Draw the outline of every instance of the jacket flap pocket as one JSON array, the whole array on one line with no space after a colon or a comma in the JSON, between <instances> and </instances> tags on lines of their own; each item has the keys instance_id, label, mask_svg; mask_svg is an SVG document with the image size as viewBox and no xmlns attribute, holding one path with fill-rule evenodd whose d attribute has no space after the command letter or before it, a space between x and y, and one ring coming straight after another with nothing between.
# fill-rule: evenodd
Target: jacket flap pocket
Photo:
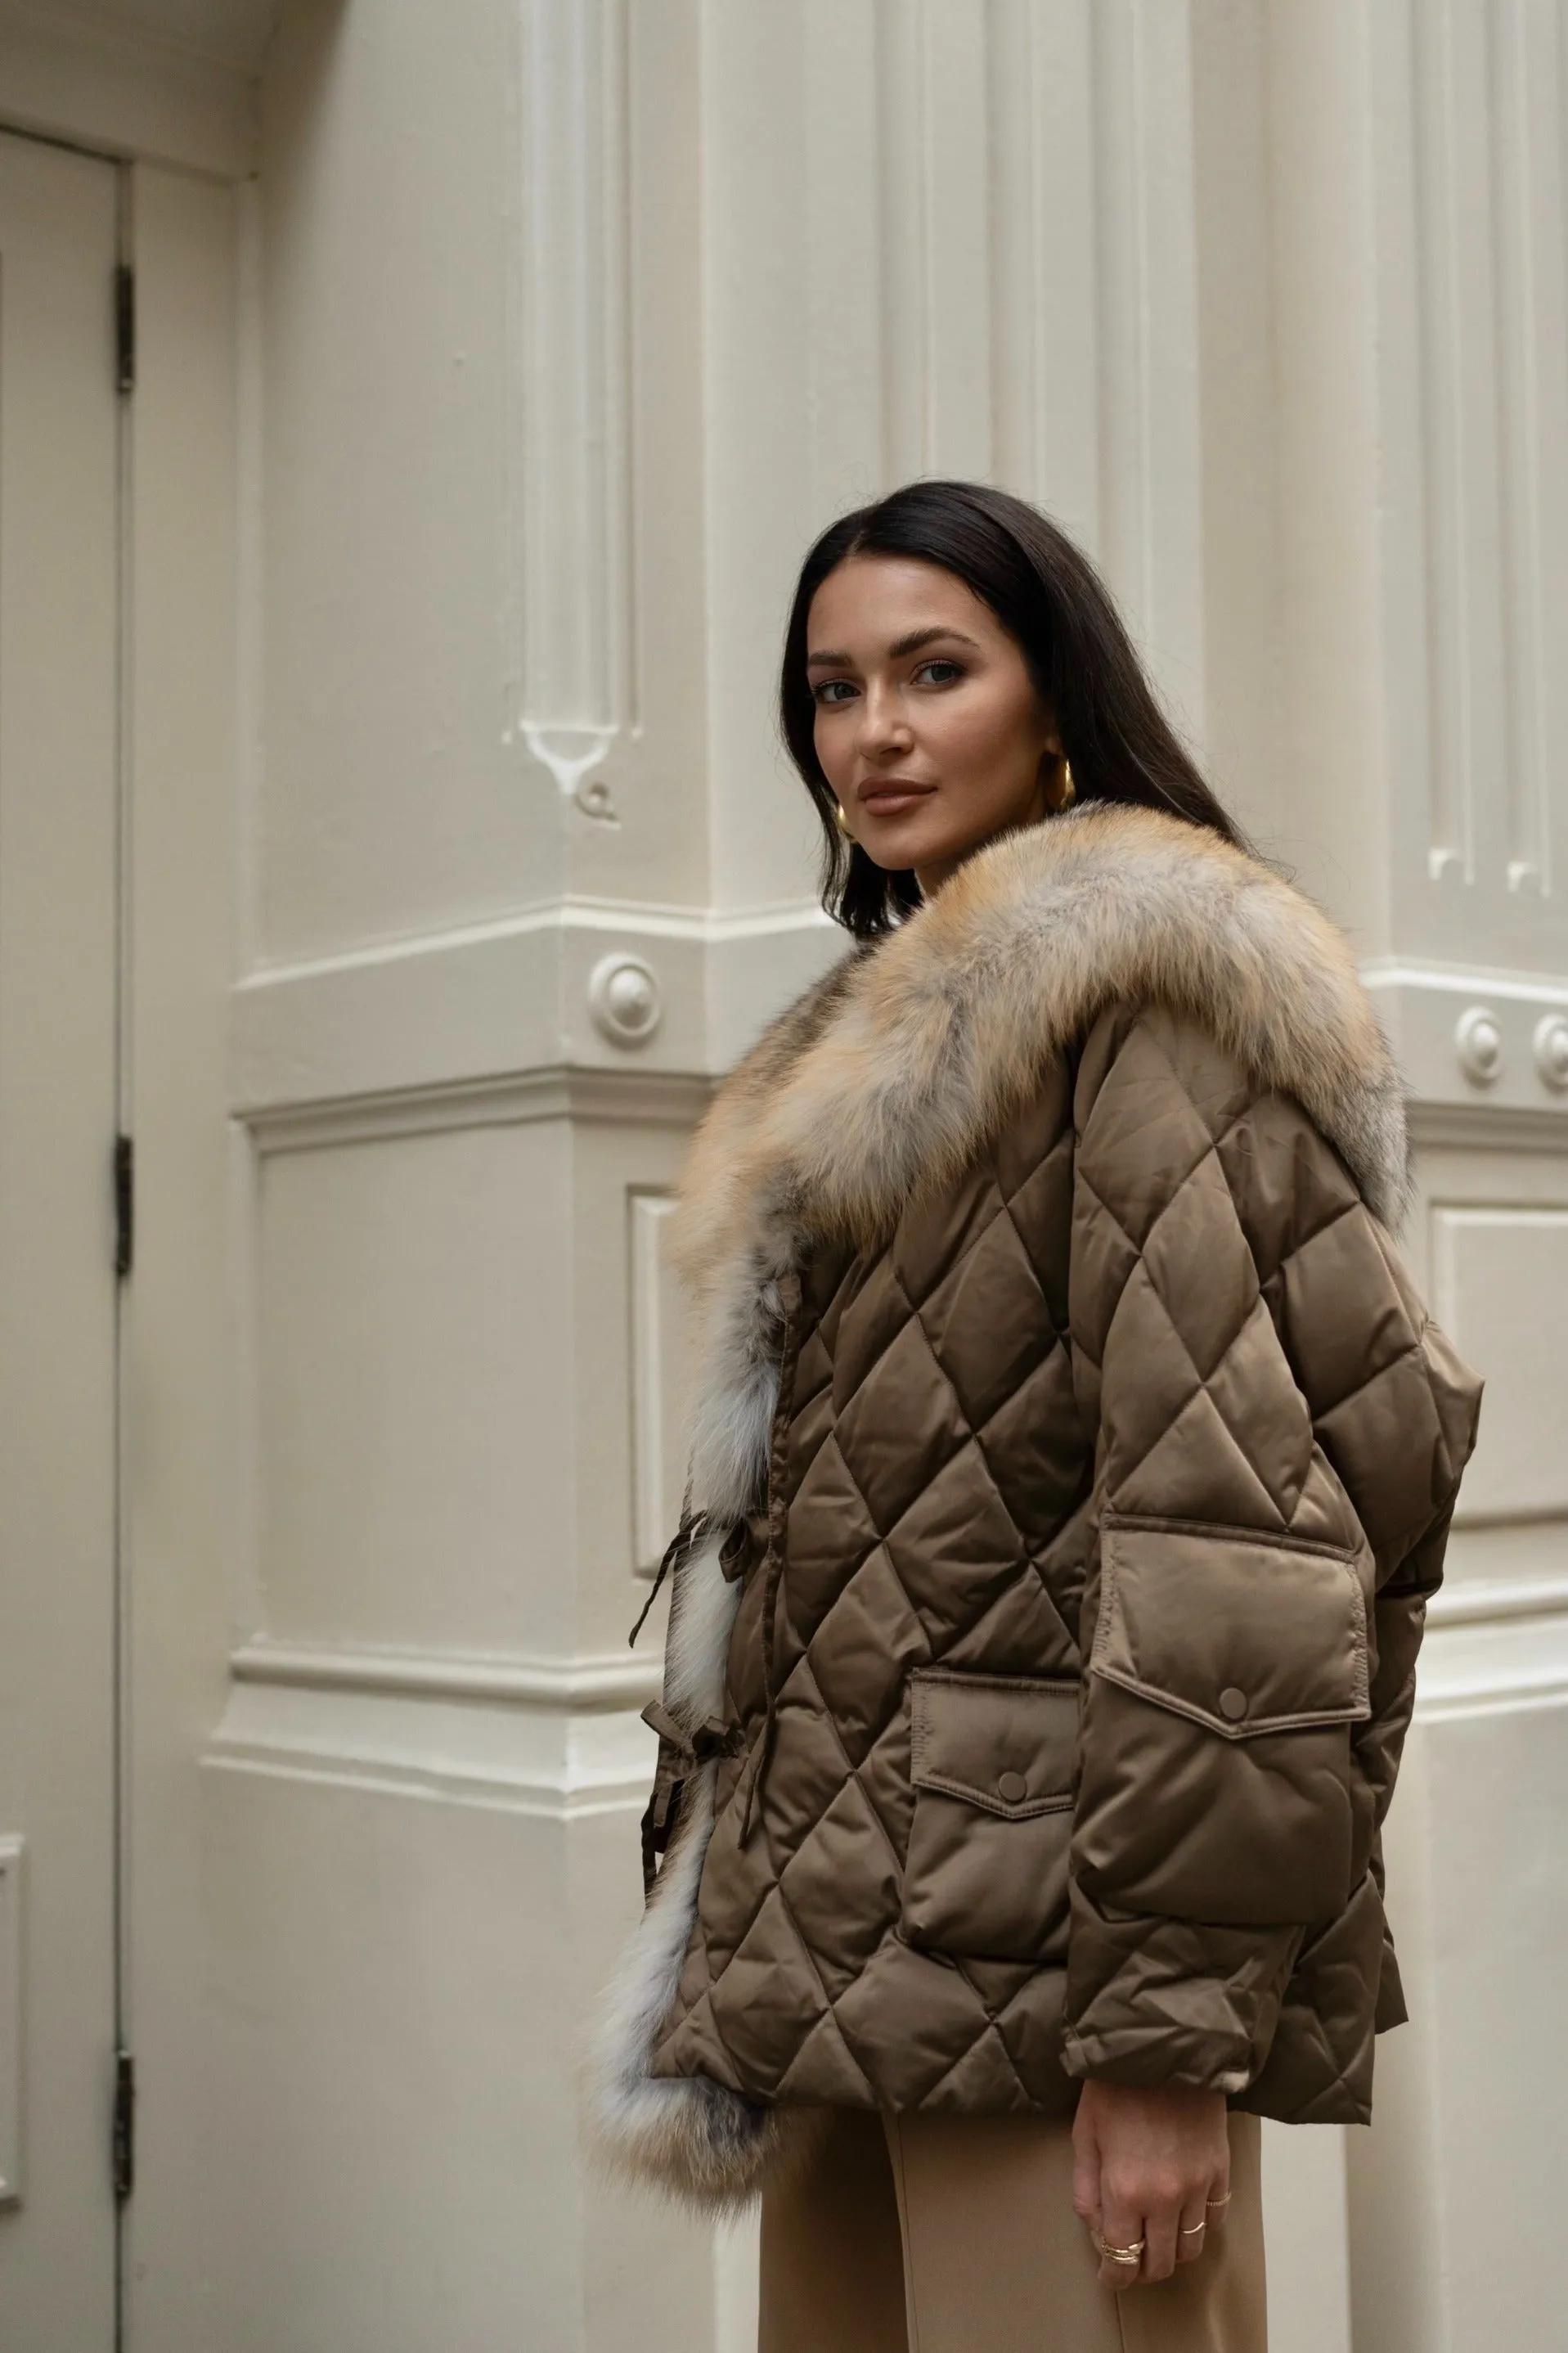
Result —
<instances>
[{"instance_id":1,"label":"jacket flap pocket","mask_svg":"<svg viewBox=\"0 0 1568 2353\"><path fill-rule=\"evenodd\" d=\"M1103 1525L1101 1601L1090 1666L1097 1674L1188 1716L1228 1738L1364 1718L1370 1714L1364 1598L1353 1558L1333 1548L1233 1528L1109 1520Z\"/></svg>"},{"instance_id":2,"label":"jacket flap pocket","mask_svg":"<svg viewBox=\"0 0 1568 2353\"><path fill-rule=\"evenodd\" d=\"M1069 1807L1080 1708L1078 1679L1015 1678L920 1669L911 1677L912 1723L911 1774L915 1788L941 1791L1004 1818L1018 1819Z\"/></svg>"}]
</instances>

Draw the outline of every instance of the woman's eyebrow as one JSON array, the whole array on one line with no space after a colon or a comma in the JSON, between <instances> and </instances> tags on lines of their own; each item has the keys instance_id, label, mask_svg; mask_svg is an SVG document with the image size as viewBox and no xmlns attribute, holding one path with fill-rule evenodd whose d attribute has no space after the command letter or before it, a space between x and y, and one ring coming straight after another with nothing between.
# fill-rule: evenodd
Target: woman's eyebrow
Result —
<instances>
[{"instance_id":1,"label":"woman's eyebrow","mask_svg":"<svg viewBox=\"0 0 1568 2353\"><path fill-rule=\"evenodd\" d=\"M977 641L953 628L939 625L910 632L889 648L889 659L900 659L938 639L951 639L979 650ZM807 654L805 667L853 667L852 659L847 653L830 650L818 650Z\"/></svg>"}]
</instances>

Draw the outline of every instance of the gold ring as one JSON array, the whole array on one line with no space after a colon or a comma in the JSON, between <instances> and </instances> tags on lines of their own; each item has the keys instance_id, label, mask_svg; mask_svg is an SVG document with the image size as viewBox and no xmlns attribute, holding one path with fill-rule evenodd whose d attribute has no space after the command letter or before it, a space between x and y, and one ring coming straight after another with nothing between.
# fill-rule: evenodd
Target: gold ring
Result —
<instances>
[{"instance_id":1,"label":"gold ring","mask_svg":"<svg viewBox=\"0 0 1568 2353\"><path fill-rule=\"evenodd\" d=\"M1183 2228L1179 2232L1180 2236L1196 2235L1204 2232L1206 2228L1206 2221L1201 2221L1198 2224Z\"/></svg>"},{"instance_id":2,"label":"gold ring","mask_svg":"<svg viewBox=\"0 0 1568 2353\"><path fill-rule=\"evenodd\" d=\"M1123 2248L1111 2247L1100 2235L1095 2234L1095 2243L1102 2258L1119 2263L1137 2263L1141 2261L1147 2242L1142 2238Z\"/></svg>"},{"instance_id":3,"label":"gold ring","mask_svg":"<svg viewBox=\"0 0 1568 2353\"><path fill-rule=\"evenodd\" d=\"M1228 2191L1222 2200L1205 2200L1205 2208L1210 2211L1222 2210L1231 2202L1231 2198L1234 2193Z\"/></svg>"}]
</instances>

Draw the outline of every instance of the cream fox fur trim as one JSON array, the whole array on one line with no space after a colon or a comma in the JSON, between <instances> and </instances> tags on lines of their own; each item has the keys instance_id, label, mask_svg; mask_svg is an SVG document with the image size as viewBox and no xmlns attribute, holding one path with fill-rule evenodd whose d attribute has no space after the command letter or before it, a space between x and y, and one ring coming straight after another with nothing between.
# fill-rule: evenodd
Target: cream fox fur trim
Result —
<instances>
[{"instance_id":1,"label":"cream fox fur trim","mask_svg":"<svg viewBox=\"0 0 1568 2353\"><path fill-rule=\"evenodd\" d=\"M675 1226L676 1252L700 1310L700 1374L691 1444L692 1503L725 1526L761 1498L778 1377L779 1282L817 1235L873 1236L890 1228L910 1194L955 1176L1028 1100L1049 1064L1113 1003L1158 1004L1192 1018L1261 1084L1294 1097L1341 1154L1372 1210L1392 1228L1403 1214L1408 1182L1403 1088L1347 942L1321 912L1269 869L1206 831L1154 810L1092 803L988 845L879 946L853 953L768 1031L721 1091L694 1143ZM650 2052L678 1989L713 1813L713 1768L705 1768L688 1795L682 1829L605 2003L596 2043L594 2107L601 2143L616 2168L709 2204L744 2200L785 2145L789 2124L705 2079L653 2078ZM666 1705L690 1726L719 1709L736 1595L719 1572L716 1543L695 1555L677 1579L668 1640Z\"/></svg>"},{"instance_id":2,"label":"cream fox fur trim","mask_svg":"<svg viewBox=\"0 0 1568 2353\"><path fill-rule=\"evenodd\" d=\"M1311 902L1268 868L1207 831L1151 809L1091 803L990 844L879 948L851 958L770 1031L733 1073L699 1132L684 1188L676 1246L699 1289L745 1243L773 1256L786 1226L870 1235L890 1224L912 1191L956 1174L1034 1091L1045 1068L1110 1004L1159 1003L1194 1019L1262 1083L1295 1097L1341 1153L1376 1214L1392 1225L1402 1210L1407 1173L1402 1087L1346 939Z\"/></svg>"}]
</instances>

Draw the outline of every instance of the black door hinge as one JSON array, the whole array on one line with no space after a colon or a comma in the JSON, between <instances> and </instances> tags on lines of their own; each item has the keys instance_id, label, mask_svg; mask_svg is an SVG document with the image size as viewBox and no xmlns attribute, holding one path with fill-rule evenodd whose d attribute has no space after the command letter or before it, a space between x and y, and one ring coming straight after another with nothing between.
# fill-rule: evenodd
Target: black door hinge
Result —
<instances>
[{"instance_id":1,"label":"black door hinge","mask_svg":"<svg viewBox=\"0 0 1568 2353\"><path fill-rule=\"evenodd\" d=\"M134 1168L132 1138L121 1134L115 1139L113 1166L115 1217L115 1270L117 1276L123 1278L131 1272L132 1263L134 1231Z\"/></svg>"},{"instance_id":2,"label":"black door hinge","mask_svg":"<svg viewBox=\"0 0 1568 2353\"><path fill-rule=\"evenodd\" d=\"M111 2161L113 2191L117 2201L123 2202L132 2195L134 2180L135 2063L132 2052L122 2048L116 2052L114 2099L111 2132Z\"/></svg>"},{"instance_id":3,"label":"black door hinge","mask_svg":"<svg viewBox=\"0 0 1568 2353\"><path fill-rule=\"evenodd\" d=\"M117 265L114 274L114 311L117 388L124 396L134 389L136 361L136 313L134 272L130 264Z\"/></svg>"}]
</instances>

